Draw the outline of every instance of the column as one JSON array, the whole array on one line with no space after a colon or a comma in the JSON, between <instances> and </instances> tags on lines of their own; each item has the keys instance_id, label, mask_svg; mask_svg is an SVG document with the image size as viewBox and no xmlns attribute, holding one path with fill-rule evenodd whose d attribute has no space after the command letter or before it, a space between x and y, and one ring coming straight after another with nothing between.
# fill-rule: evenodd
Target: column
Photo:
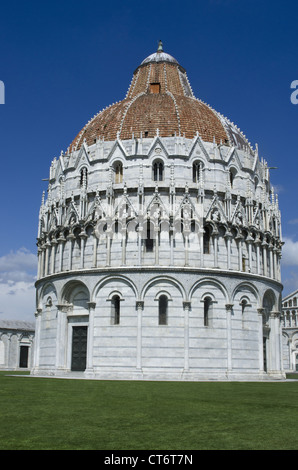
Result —
<instances>
[{"instance_id":1,"label":"column","mask_svg":"<svg viewBox=\"0 0 298 470\"><path fill-rule=\"evenodd\" d=\"M5 362L6 366L9 370L10 369L14 368L15 364L12 364L11 355L12 357L11 351L11 347L12 349L11 342L12 334L13 333L9 332L7 334L7 343L6 358Z\"/></svg>"},{"instance_id":2,"label":"column","mask_svg":"<svg viewBox=\"0 0 298 470\"><path fill-rule=\"evenodd\" d=\"M240 235L239 234L236 238L236 239L238 242L238 259L239 267L239 271L242 271L242 241L243 237Z\"/></svg>"},{"instance_id":3,"label":"column","mask_svg":"<svg viewBox=\"0 0 298 470\"><path fill-rule=\"evenodd\" d=\"M49 273L49 252L51 245L48 239L47 242L45 244L45 263L44 274L46 277Z\"/></svg>"},{"instance_id":4,"label":"column","mask_svg":"<svg viewBox=\"0 0 298 470\"><path fill-rule=\"evenodd\" d=\"M87 236L87 235L83 230L83 232L79 234L79 236L81 240L81 244L80 261L80 269L83 269L84 267L84 257L85 247Z\"/></svg>"},{"instance_id":5,"label":"column","mask_svg":"<svg viewBox=\"0 0 298 470\"><path fill-rule=\"evenodd\" d=\"M126 264L126 223L124 227L121 232L122 236L122 265L125 266Z\"/></svg>"},{"instance_id":6,"label":"column","mask_svg":"<svg viewBox=\"0 0 298 470\"><path fill-rule=\"evenodd\" d=\"M142 301L138 301L136 302L137 316L137 361L136 366L138 370L142 370L142 313L144 306L144 302Z\"/></svg>"},{"instance_id":7,"label":"column","mask_svg":"<svg viewBox=\"0 0 298 470\"><path fill-rule=\"evenodd\" d=\"M183 302L184 316L184 372L188 372L189 370L189 314L191 307L191 302Z\"/></svg>"},{"instance_id":8,"label":"column","mask_svg":"<svg viewBox=\"0 0 298 470\"><path fill-rule=\"evenodd\" d=\"M93 236L93 267L97 267L97 251L98 243L98 239L94 233Z\"/></svg>"},{"instance_id":9,"label":"column","mask_svg":"<svg viewBox=\"0 0 298 470\"><path fill-rule=\"evenodd\" d=\"M261 274L260 263L260 241L258 237L255 242L256 247L257 269L257 274L259 275Z\"/></svg>"},{"instance_id":10,"label":"column","mask_svg":"<svg viewBox=\"0 0 298 470\"><path fill-rule=\"evenodd\" d=\"M107 253L106 251L106 266L110 266L111 260L111 235L110 231L107 230L106 233Z\"/></svg>"},{"instance_id":11,"label":"column","mask_svg":"<svg viewBox=\"0 0 298 470\"><path fill-rule=\"evenodd\" d=\"M278 325L279 343L279 352L280 370L282 374L284 372L283 359L283 346L282 327L282 312L278 312L278 318L279 320Z\"/></svg>"},{"instance_id":12,"label":"column","mask_svg":"<svg viewBox=\"0 0 298 470\"><path fill-rule=\"evenodd\" d=\"M41 267L40 276L41 278L44 277L45 273L45 247L44 243L41 247Z\"/></svg>"},{"instance_id":13,"label":"column","mask_svg":"<svg viewBox=\"0 0 298 470\"><path fill-rule=\"evenodd\" d=\"M71 310L73 306L69 305L59 304L61 305L57 305L57 322L56 345L56 369L62 370L67 368L66 359L67 332L67 312Z\"/></svg>"},{"instance_id":14,"label":"column","mask_svg":"<svg viewBox=\"0 0 298 470\"><path fill-rule=\"evenodd\" d=\"M40 342L41 322L41 317L42 309L38 308L37 309L35 313L36 322L35 327L34 350L33 366L33 370L37 369L39 368L40 350Z\"/></svg>"},{"instance_id":15,"label":"column","mask_svg":"<svg viewBox=\"0 0 298 470\"><path fill-rule=\"evenodd\" d=\"M274 279L278 280L278 276L277 263L277 251L278 251L276 247L274 247L273 250L273 275Z\"/></svg>"},{"instance_id":16,"label":"column","mask_svg":"<svg viewBox=\"0 0 298 470\"><path fill-rule=\"evenodd\" d=\"M87 344L87 355L86 368L86 372L93 372L93 354L94 332L94 318L96 303L94 302L88 302L89 312L89 318Z\"/></svg>"},{"instance_id":17,"label":"column","mask_svg":"<svg viewBox=\"0 0 298 470\"><path fill-rule=\"evenodd\" d=\"M140 267L142 264L142 237L143 227L140 220L138 230L138 263Z\"/></svg>"},{"instance_id":18,"label":"column","mask_svg":"<svg viewBox=\"0 0 298 470\"><path fill-rule=\"evenodd\" d=\"M158 226L154 226L155 240L155 265L158 265L159 263L159 228Z\"/></svg>"},{"instance_id":19,"label":"column","mask_svg":"<svg viewBox=\"0 0 298 470\"><path fill-rule=\"evenodd\" d=\"M71 232L67 237L69 251L68 254L68 270L71 271L72 267L72 258L73 244L75 237Z\"/></svg>"},{"instance_id":20,"label":"column","mask_svg":"<svg viewBox=\"0 0 298 470\"><path fill-rule=\"evenodd\" d=\"M295 367L293 362L292 345L292 338L289 338L288 341L288 351L289 365L289 369L291 370L295 370Z\"/></svg>"},{"instance_id":21,"label":"column","mask_svg":"<svg viewBox=\"0 0 298 470\"><path fill-rule=\"evenodd\" d=\"M272 279L274 277L273 268L273 246L271 240L268 249L269 247L269 275Z\"/></svg>"},{"instance_id":22,"label":"column","mask_svg":"<svg viewBox=\"0 0 298 470\"><path fill-rule=\"evenodd\" d=\"M259 342L259 370L260 372L264 372L264 366L263 347L263 318L264 308L258 308L257 310L258 314L259 326L258 330Z\"/></svg>"},{"instance_id":23,"label":"column","mask_svg":"<svg viewBox=\"0 0 298 470\"><path fill-rule=\"evenodd\" d=\"M61 272L62 272L63 268L63 258L64 244L66 241L66 240L63 236L63 234L62 233L58 239L59 247L59 264L58 271Z\"/></svg>"},{"instance_id":24,"label":"column","mask_svg":"<svg viewBox=\"0 0 298 470\"><path fill-rule=\"evenodd\" d=\"M231 321L232 323L232 317L231 319L232 314L233 304L226 304L227 324L227 372L231 372L232 370L232 326Z\"/></svg>"},{"instance_id":25,"label":"column","mask_svg":"<svg viewBox=\"0 0 298 470\"><path fill-rule=\"evenodd\" d=\"M275 338L276 334L275 327L275 316L273 312L270 312L269 317L269 325L270 331L268 347L269 351L269 364L268 370L271 371L275 371L276 369L276 357Z\"/></svg>"},{"instance_id":26,"label":"column","mask_svg":"<svg viewBox=\"0 0 298 470\"><path fill-rule=\"evenodd\" d=\"M200 253L200 267L204 267L204 229L200 226L198 234L199 239Z\"/></svg>"},{"instance_id":27,"label":"column","mask_svg":"<svg viewBox=\"0 0 298 470\"><path fill-rule=\"evenodd\" d=\"M278 272L277 276L277 280L280 281L281 281L281 272L280 268L281 256L281 251L279 248L277 251L277 272Z\"/></svg>"},{"instance_id":28,"label":"column","mask_svg":"<svg viewBox=\"0 0 298 470\"><path fill-rule=\"evenodd\" d=\"M41 266L42 260L42 249L38 246L37 254L38 258L37 271L37 279L40 279L42 276L41 272L42 272Z\"/></svg>"},{"instance_id":29,"label":"column","mask_svg":"<svg viewBox=\"0 0 298 470\"><path fill-rule=\"evenodd\" d=\"M230 270L231 268L231 243L232 233L228 230L225 235L225 237L227 241L227 269Z\"/></svg>"},{"instance_id":30,"label":"column","mask_svg":"<svg viewBox=\"0 0 298 470\"><path fill-rule=\"evenodd\" d=\"M249 272L252 272L252 240L253 242L252 236L251 238L249 234L247 238L248 252L248 268Z\"/></svg>"},{"instance_id":31,"label":"column","mask_svg":"<svg viewBox=\"0 0 298 470\"><path fill-rule=\"evenodd\" d=\"M171 226L169 230L169 234L170 252L170 266L173 266L174 264L174 236L173 229Z\"/></svg>"},{"instance_id":32,"label":"column","mask_svg":"<svg viewBox=\"0 0 298 470\"><path fill-rule=\"evenodd\" d=\"M51 265L50 274L54 274L55 272L55 261L56 255L57 241L55 238L51 240L51 244L52 248L51 249Z\"/></svg>"},{"instance_id":33,"label":"column","mask_svg":"<svg viewBox=\"0 0 298 470\"><path fill-rule=\"evenodd\" d=\"M189 266L189 231L185 231L184 233L185 239L185 266Z\"/></svg>"},{"instance_id":34,"label":"column","mask_svg":"<svg viewBox=\"0 0 298 470\"><path fill-rule=\"evenodd\" d=\"M215 230L212 235L213 235L213 239L214 253L214 267L218 267L218 233L216 229L215 228L216 232Z\"/></svg>"},{"instance_id":35,"label":"column","mask_svg":"<svg viewBox=\"0 0 298 470\"><path fill-rule=\"evenodd\" d=\"M278 373L281 372L282 367L281 354L281 346L280 342L281 338L280 317L280 311L271 311L270 316L270 324L271 328L270 339L271 363L271 367L270 367L273 371Z\"/></svg>"},{"instance_id":36,"label":"column","mask_svg":"<svg viewBox=\"0 0 298 470\"><path fill-rule=\"evenodd\" d=\"M265 240L262 242L263 254L263 275L266 276L267 276L267 245L268 245L266 241Z\"/></svg>"}]
</instances>

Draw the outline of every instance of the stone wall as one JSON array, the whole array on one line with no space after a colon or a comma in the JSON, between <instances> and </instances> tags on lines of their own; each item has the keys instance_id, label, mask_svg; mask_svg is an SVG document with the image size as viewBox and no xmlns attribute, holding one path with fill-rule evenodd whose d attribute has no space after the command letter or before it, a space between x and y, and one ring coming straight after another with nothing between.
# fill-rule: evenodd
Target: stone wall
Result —
<instances>
[{"instance_id":1,"label":"stone wall","mask_svg":"<svg viewBox=\"0 0 298 470\"><path fill-rule=\"evenodd\" d=\"M35 325L27 322L17 321L8 321L2 320L0 323L0 369L7 370L30 369L33 364L34 335Z\"/></svg>"},{"instance_id":2,"label":"stone wall","mask_svg":"<svg viewBox=\"0 0 298 470\"><path fill-rule=\"evenodd\" d=\"M63 374L71 370L71 342L72 326L82 323L88 326L90 330L86 375L107 378L132 378L135 374L142 378L166 377L175 379L183 377L196 378L208 377L215 378L239 377L258 378L264 376L263 339L263 329L268 327L272 334L268 336L266 359L269 376L280 376L281 370L279 345L275 341L275 336L280 330L280 319L276 313L280 297L280 285L274 281L268 282L250 275L232 276L219 271L211 273L203 270L180 269L182 271L150 269L140 272L136 269L124 268L119 275L117 269L89 272L50 276L46 281L38 282L39 309L37 315L38 335L40 339L38 351L38 370L44 373ZM169 299L166 324L159 325L159 298L163 294ZM120 296L120 322L114 325L111 301L114 295ZM204 324L204 300L207 296L211 298L208 323ZM263 306L265 297L269 292L273 300L269 311Z\"/></svg>"}]
</instances>

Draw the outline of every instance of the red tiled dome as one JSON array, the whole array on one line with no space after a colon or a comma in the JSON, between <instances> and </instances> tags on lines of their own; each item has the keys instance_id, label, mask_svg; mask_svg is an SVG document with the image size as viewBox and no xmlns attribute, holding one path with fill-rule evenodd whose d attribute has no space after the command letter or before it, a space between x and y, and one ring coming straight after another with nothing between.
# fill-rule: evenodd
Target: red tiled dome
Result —
<instances>
[{"instance_id":1,"label":"red tiled dome","mask_svg":"<svg viewBox=\"0 0 298 470\"><path fill-rule=\"evenodd\" d=\"M176 135L183 135L187 138L193 138L198 132L203 141L230 144L240 147L249 147L248 143L239 130L226 119L204 103L195 98L192 91L185 71L173 57L164 53L160 45L158 52L147 57L136 70L133 75L132 81L125 99L106 108L89 121L72 142L70 150L79 149L84 141L89 145L93 144L99 138L109 141L114 140L118 137L123 140L143 137L154 137L158 128L160 137L170 137Z\"/></svg>"}]
</instances>

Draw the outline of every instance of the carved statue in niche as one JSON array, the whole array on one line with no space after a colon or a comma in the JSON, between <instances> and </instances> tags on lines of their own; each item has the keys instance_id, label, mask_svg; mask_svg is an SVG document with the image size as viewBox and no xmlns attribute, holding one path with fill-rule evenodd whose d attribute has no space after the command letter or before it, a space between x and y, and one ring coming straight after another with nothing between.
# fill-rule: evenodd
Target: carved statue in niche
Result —
<instances>
[{"instance_id":1,"label":"carved statue in niche","mask_svg":"<svg viewBox=\"0 0 298 470\"><path fill-rule=\"evenodd\" d=\"M243 225L243 216L241 212L239 211L238 211L235 218L235 221L237 225Z\"/></svg>"},{"instance_id":2,"label":"carved statue in niche","mask_svg":"<svg viewBox=\"0 0 298 470\"><path fill-rule=\"evenodd\" d=\"M220 214L218 209L214 209L212 212L211 217L214 222L219 222L220 220Z\"/></svg>"}]
</instances>

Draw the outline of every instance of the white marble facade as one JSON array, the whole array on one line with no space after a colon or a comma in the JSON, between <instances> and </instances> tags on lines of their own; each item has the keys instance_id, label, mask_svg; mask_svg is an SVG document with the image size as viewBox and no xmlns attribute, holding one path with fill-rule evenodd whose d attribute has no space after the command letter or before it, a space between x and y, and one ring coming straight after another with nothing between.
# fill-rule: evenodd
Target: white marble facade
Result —
<instances>
[{"instance_id":1,"label":"white marble facade","mask_svg":"<svg viewBox=\"0 0 298 470\"><path fill-rule=\"evenodd\" d=\"M6 320L0 320L0 370L29 370L33 365L33 352L34 346L35 324L30 322Z\"/></svg>"},{"instance_id":2,"label":"white marble facade","mask_svg":"<svg viewBox=\"0 0 298 470\"><path fill-rule=\"evenodd\" d=\"M297 290L284 297L282 301L282 316L281 320L282 328L283 360L284 370L287 372L298 372L298 292Z\"/></svg>"},{"instance_id":3,"label":"white marble facade","mask_svg":"<svg viewBox=\"0 0 298 470\"><path fill-rule=\"evenodd\" d=\"M154 137L107 141L99 138L92 144L63 153L51 163L47 199L43 196L39 219L38 242L38 265L35 355L32 374L65 375L80 371L85 377L116 379L196 380L207 379L219 380L283 378L281 327L281 223L277 197L271 188L267 163L259 157L257 148L203 141L198 132L192 139L179 136L160 137L158 128ZM75 335L82 335L77 347ZM77 366L74 354L81 355Z\"/></svg>"}]
</instances>

